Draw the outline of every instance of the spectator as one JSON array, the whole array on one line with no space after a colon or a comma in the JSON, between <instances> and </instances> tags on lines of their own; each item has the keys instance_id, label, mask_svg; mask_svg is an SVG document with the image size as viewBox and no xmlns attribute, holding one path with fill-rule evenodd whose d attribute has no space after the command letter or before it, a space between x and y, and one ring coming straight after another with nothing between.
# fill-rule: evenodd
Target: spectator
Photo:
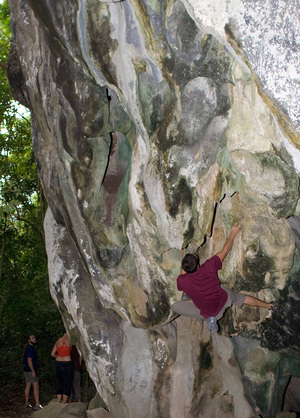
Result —
<instances>
[{"instance_id":1,"label":"spectator","mask_svg":"<svg viewBox=\"0 0 300 418\"><path fill-rule=\"evenodd\" d=\"M69 340L69 337L64 329L64 333L61 338L57 340L52 350L51 355L52 357L56 358L55 366L58 383L57 396L57 401L60 402L67 403L71 393L73 381L73 365L71 357L72 346Z\"/></svg>"},{"instance_id":2,"label":"spectator","mask_svg":"<svg viewBox=\"0 0 300 418\"><path fill-rule=\"evenodd\" d=\"M81 369L82 359L75 345L72 346L71 356L73 364L74 371L73 386L74 397L72 393L71 397L71 401L76 400L74 401L81 402Z\"/></svg>"},{"instance_id":3,"label":"spectator","mask_svg":"<svg viewBox=\"0 0 300 418\"><path fill-rule=\"evenodd\" d=\"M32 408L32 406L29 402L29 398L30 394L31 384L33 385L33 391L35 402L34 410L42 409L43 408L39 400L39 378L37 372L38 361L37 356L36 349L35 351L36 337L32 334L27 337L27 343L24 348L23 362L24 366L24 375L26 384L25 389L25 408Z\"/></svg>"}]
</instances>

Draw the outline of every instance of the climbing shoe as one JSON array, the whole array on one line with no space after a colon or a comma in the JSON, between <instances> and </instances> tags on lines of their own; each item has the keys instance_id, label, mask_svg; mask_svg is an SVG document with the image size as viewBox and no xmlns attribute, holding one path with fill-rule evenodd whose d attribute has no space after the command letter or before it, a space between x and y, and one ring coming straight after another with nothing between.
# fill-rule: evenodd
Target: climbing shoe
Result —
<instances>
[{"instance_id":1,"label":"climbing shoe","mask_svg":"<svg viewBox=\"0 0 300 418\"><path fill-rule=\"evenodd\" d=\"M278 310L278 306L279 307L277 302L274 302L271 308L269 309L273 312L276 312Z\"/></svg>"},{"instance_id":2,"label":"climbing shoe","mask_svg":"<svg viewBox=\"0 0 300 418\"><path fill-rule=\"evenodd\" d=\"M219 330L218 323L215 317L212 316L207 319L206 318L207 326L208 330L212 333L217 332Z\"/></svg>"},{"instance_id":3,"label":"climbing shoe","mask_svg":"<svg viewBox=\"0 0 300 418\"><path fill-rule=\"evenodd\" d=\"M35 406L34 405L33 410L35 410L36 411L40 409L43 409L43 406L40 404Z\"/></svg>"}]
</instances>

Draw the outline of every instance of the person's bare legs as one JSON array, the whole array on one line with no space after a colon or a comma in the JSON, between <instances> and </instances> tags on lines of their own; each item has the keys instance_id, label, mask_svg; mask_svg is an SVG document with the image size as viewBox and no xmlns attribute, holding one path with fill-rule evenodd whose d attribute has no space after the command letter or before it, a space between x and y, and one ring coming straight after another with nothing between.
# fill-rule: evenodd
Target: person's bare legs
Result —
<instances>
[{"instance_id":1,"label":"person's bare legs","mask_svg":"<svg viewBox=\"0 0 300 418\"><path fill-rule=\"evenodd\" d=\"M246 297L244 303L246 305L260 307L268 309L271 309L273 305L273 302L269 303L263 301L259 299L252 296L246 295Z\"/></svg>"},{"instance_id":2,"label":"person's bare legs","mask_svg":"<svg viewBox=\"0 0 300 418\"><path fill-rule=\"evenodd\" d=\"M36 406L39 406L40 402L39 401L39 382L34 382L33 385L33 389L34 395Z\"/></svg>"},{"instance_id":3,"label":"person's bare legs","mask_svg":"<svg viewBox=\"0 0 300 418\"><path fill-rule=\"evenodd\" d=\"M57 399L58 403L60 403L62 398L62 395L61 394L57 394Z\"/></svg>"},{"instance_id":4,"label":"person's bare legs","mask_svg":"<svg viewBox=\"0 0 300 418\"><path fill-rule=\"evenodd\" d=\"M25 404L27 405L29 404L29 400L30 390L31 383L26 383L25 389L24 394L25 392Z\"/></svg>"},{"instance_id":5,"label":"person's bare legs","mask_svg":"<svg viewBox=\"0 0 300 418\"><path fill-rule=\"evenodd\" d=\"M63 403L68 403L68 400L69 396L65 395L63 395Z\"/></svg>"}]
</instances>

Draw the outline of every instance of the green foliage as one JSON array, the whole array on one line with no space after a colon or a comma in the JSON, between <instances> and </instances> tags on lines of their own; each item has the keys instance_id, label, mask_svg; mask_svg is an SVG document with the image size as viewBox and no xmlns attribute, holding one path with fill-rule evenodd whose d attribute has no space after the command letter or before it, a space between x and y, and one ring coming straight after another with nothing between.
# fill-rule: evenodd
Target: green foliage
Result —
<instances>
[{"instance_id":1,"label":"green foliage","mask_svg":"<svg viewBox=\"0 0 300 418\"><path fill-rule=\"evenodd\" d=\"M52 387L55 394L56 381L53 362L50 356L51 350L60 333L62 322L58 311L51 298L48 284L47 261L44 239L43 220L46 208L46 202L39 181L32 148L30 115L26 110L16 103L11 95L6 73L6 68L10 45L9 10L7 3L0 3L0 172L0 334L1 338L0 351L0 368L1 384L0 392L2 396L24 383L22 362L23 350L28 334L35 334L38 340L37 348L39 360L39 367L42 386L47 384Z\"/></svg>"},{"instance_id":2,"label":"green foliage","mask_svg":"<svg viewBox=\"0 0 300 418\"><path fill-rule=\"evenodd\" d=\"M0 119L1 125L3 124L4 114L12 108L16 107L16 106L10 93L9 85L7 80L6 71L6 67L10 46L11 35L10 31L9 22L9 7L6 1L5 3L0 3Z\"/></svg>"}]
</instances>

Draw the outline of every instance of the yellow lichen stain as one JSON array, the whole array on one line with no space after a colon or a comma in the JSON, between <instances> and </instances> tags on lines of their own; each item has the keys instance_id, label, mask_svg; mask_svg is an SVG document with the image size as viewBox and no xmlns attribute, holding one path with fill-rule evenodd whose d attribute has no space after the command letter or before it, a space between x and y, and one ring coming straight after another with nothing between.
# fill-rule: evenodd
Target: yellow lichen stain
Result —
<instances>
[{"instance_id":1,"label":"yellow lichen stain","mask_svg":"<svg viewBox=\"0 0 300 418\"><path fill-rule=\"evenodd\" d=\"M219 202L221 197L222 185L222 173L219 171L216 177L216 178L213 190L213 198L215 202Z\"/></svg>"},{"instance_id":2,"label":"yellow lichen stain","mask_svg":"<svg viewBox=\"0 0 300 418\"><path fill-rule=\"evenodd\" d=\"M199 157L203 149L201 146L197 152L194 157L194 161L196 161Z\"/></svg>"},{"instance_id":3,"label":"yellow lichen stain","mask_svg":"<svg viewBox=\"0 0 300 418\"><path fill-rule=\"evenodd\" d=\"M300 134L296 132L292 124L289 120L287 116L279 109L276 106L268 96L262 89L258 82L257 77L254 77L254 81L257 83L258 92L277 120L279 125L289 141L298 149L300 150Z\"/></svg>"},{"instance_id":4,"label":"yellow lichen stain","mask_svg":"<svg viewBox=\"0 0 300 418\"><path fill-rule=\"evenodd\" d=\"M134 287L133 291L134 295L134 301L135 305L134 305L136 313L140 316L145 317L147 317L147 310L146 306L148 302L148 298L146 294L142 289L138 287Z\"/></svg>"},{"instance_id":5,"label":"yellow lichen stain","mask_svg":"<svg viewBox=\"0 0 300 418\"><path fill-rule=\"evenodd\" d=\"M131 59L133 60L132 61L135 69L136 74L137 74L141 73L146 72L147 64L146 60L139 57L135 57Z\"/></svg>"},{"instance_id":6,"label":"yellow lichen stain","mask_svg":"<svg viewBox=\"0 0 300 418\"><path fill-rule=\"evenodd\" d=\"M132 0L132 9L135 10L135 15L137 20L139 24L139 28L140 32L143 37L143 39L146 49L150 49L154 52L156 48L155 46L156 44L153 27L149 16L145 6L143 3L137 0Z\"/></svg>"},{"instance_id":7,"label":"yellow lichen stain","mask_svg":"<svg viewBox=\"0 0 300 418\"><path fill-rule=\"evenodd\" d=\"M125 310L128 317L132 322L139 326L143 326L144 320L148 317L147 310L148 296L141 287L137 286L132 277L128 277L125 286L123 281L123 283L113 283L114 295L117 306L121 307ZM124 317L123 311L119 309L118 311L121 316Z\"/></svg>"}]
</instances>

